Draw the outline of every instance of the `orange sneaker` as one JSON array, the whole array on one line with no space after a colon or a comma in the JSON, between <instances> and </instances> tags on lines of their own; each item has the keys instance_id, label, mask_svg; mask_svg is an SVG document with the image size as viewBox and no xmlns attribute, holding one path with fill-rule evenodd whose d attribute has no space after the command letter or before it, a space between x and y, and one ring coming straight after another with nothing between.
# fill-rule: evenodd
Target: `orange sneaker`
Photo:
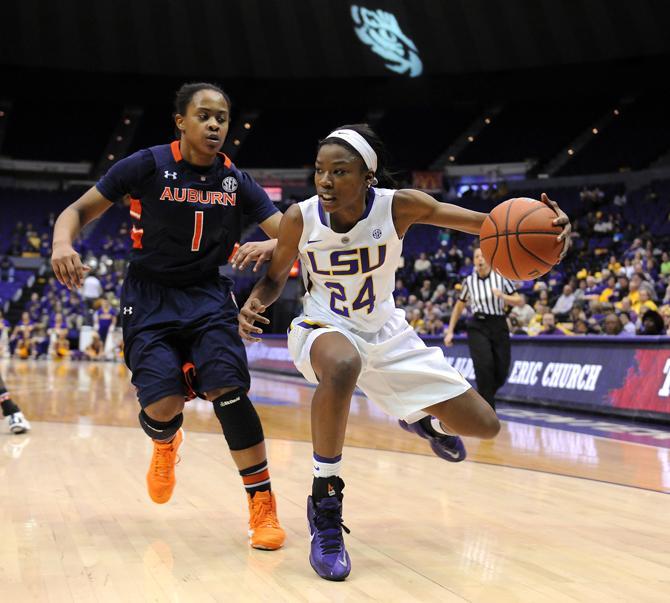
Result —
<instances>
[{"instance_id":1,"label":"orange sneaker","mask_svg":"<svg viewBox=\"0 0 670 603\"><path fill-rule=\"evenodd\" d=\"M276 500L273 493L269 491L261 491L256 493L253 497L247 494L250 515L249 526L249 538L250 546L257 549L268 550L275 550L280 548L284 542L285 538L285 533L279 524L276 512Z\"/></svg>"},{"instance_id":2,"label":"orange sneaker","mask_svg":"<svg viewBox=\"0 0 670 603\"><path fill-rule=\"evenodd\" d=\"M180 428L170 442L166 443L162 443L154 440L154 449L149 470L147 474L147 485L150 498L156 503L161 504L166 503L170 499L176 483L175 472L174 468L179 461L177 454L177 450L183 441L184 435L183 429Z\"/></svg>"}]
</instances>

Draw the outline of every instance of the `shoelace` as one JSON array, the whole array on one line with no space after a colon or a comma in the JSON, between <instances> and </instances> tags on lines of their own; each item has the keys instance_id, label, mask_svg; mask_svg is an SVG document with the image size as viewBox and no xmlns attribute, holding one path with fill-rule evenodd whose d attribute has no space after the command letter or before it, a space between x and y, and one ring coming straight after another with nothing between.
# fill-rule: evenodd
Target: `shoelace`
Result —
<instances>
[{"instance_id":1,"label":"shoelace","mask_svg":"<svg viewBox=\"0 0 670 603\"><path fill-rule=\"evenodd\" d=\"M169 479L171 470L173 465L172 460L172 456L174 453L173 442L167 445L157 445L154 457L154 474L164 480ZM179 464L180 458L178 455L174 464Z\"/></svg>"},{"instance_id":2,"label":"shoelace","mask_svg":"<svg viewBox=\"0 0 670 603\"><path fill-rule=\"evenodd\" d=\"M257 501L255 496L252 500L252 515L251 522L254 527L264 527L279 528L278 520L272 509L272 504L271 500L258 499Z\"/></svg>"},{"instance_id":3,"label":"shoelace","mask_svg":"<svg viewBox=\"0 0 670 603\"><path fill-rule=\"evenodd\" d=\"M323 554L334 553L341 552L343 545L342 529L349 535L350 529L344 524L339 509L317 509L315 516L315 523L319 533L320 546Z\"/></svg>"}]
</instances>

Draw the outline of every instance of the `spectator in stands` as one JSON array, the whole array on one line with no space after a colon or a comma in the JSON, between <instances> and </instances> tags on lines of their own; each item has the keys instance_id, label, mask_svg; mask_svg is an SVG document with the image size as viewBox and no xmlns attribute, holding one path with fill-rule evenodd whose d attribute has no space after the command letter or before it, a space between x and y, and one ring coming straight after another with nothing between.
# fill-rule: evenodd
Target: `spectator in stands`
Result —
<instances>
[{"instance_id":1,"label":"spectator in stands","mask_svg":"<svg viewBox=\"0 0 670 603\"><path fill-rule=\"evenodd\" d=\"M616 255L611 255L610 258L608 265L608 268L613 275L618 275L618 274L622 267L621 263L617 259Z\"/></svg>"},{"instance_id":2,"label":"spectator in stands","mask_svg":"<svg viewBox=\"0 0 670 603\"><path fill-rule=\"evenodd\" d=\"M593 332L592 331L587 320L584 318L579 318L573 322L573 331L575 335L587 335Z\"/></svg>"},{"instance_id":3,"label":"spectator in stands","mask_svg":"<svg viewBox=\"0 0 670 603\"><path fill-rule=\"evenodd\" d=\"M614 205L618 207L622 207L627 204L627 199L625 189L622 187L617 193L614 197L613 202Z\"/></svg>"},{"instance_id":4,"label":"spectator in stands","mask_svg":"<svg viewBox=\"0 0 670 603\"><path fill-rule=\"evenodd\" d=\"M604 216L603 212L596 212L596 221L593 227L593 231L600 234L607 234L613 231L614 227L611 215Z\"/></svg>"},{"instance_id":5,"label":"spectator in stands","mask_svg":"<svg viewBox=\"0 0 670 603\"><path fill-rule=\"evenodd\" d=\"M556 324L556 320L554 314L550 311L543 313L542 320L542 327L537 336L550 335L565 335L570 333L566 329Z\"/></svg>"},{"instance_id":6,"label":"spectator in stands","mask_svg":"<svg viewBox=\"0 0 670 603\"><path fill-rule=\"evenodd\" d=\"M548 292L545 287L539 290L537 299L535 302L534 306L536 313L539 313L537 308L545 308L549 306L549 297ZM541 284L544 285L544 283Z\"/></svg>"},{"instance_id":7,"label":"spectator in stands","mask_svg":"<svg viewBox=\"0 0 670 603\"><path fill-rule=\"evenodd\" d=\"M659 312L663 318L664 322L665 334L670 336L670 305L665 305L660 308Z\"/></svg>"},{"instance_id":8,"label":"spectator in stands","mask_svg":"<svg viewBox=\"0 0 670 603\"><path fill-rule=\"evenodd\" d=\"M430 260L429 260L426 252L421 252L419 256L414 263L414 271L416 274L417 278L430 278L432 275L432 265Z\"/></svg>"},{"instance_id":9,"label":"spectator in stands","mask_svg":"<svg viewBox=\"0 0 670 603\"><path fill-rule=\"evenodd\" d=\"M436 304L441 304L446 303L449 299L449 295L446 287L443 283L439 283L436 288L435 291L431 297L430 301Z\"/></svg>"},{"instance_id":10,"label":"spectator in stands","mask_svg":"<svg viewBox=\"0 0 670 603\"><path fill-rule=\"evenodd\" d=\"M30 344L30 354L32 358L39 358L47 354L49 345L49 340L45 326L41 323L36 325L32 332L32 336Z\"/></svg>"},{"instance_id":11,"label":"spectator in stands","mask_svg":"<svg viewBox=\"0 0 670 603\"><path fill-rule=\"evenodd\" d=\"M112 309L109 300L103 298L100 306L94 313L94 322L93 327L95 331L100 337L103 343L106 342L107 334L115 329L117 320L116 311Z\"/></svg>"},{"instance_id":12,"label":"spectator in stands","mask_svg":"<svg viewBox=\"0 0 670 603\"><path fill-rule=\"evenodd\" d=\"M624 259L633 259L636 255L644 250L643 244L641 238L635 238L629 248L625 251L623 255Z\"/></svg>"},{"instance_id":13,"label":"spectator in stands","mask_svg":"<svg viewBox=\"0 0 670 603\"><path fill-rule=\"evenodd\" d=\"M15 276L15 269L13 261L7 256L2 256L2 259L0 259L0 282L6 282L10 283L14 282Z\"/></svg>"},{"instance_id":14,"label":"spectator in stands","mask_svg":"<svg viewBox=\"0 0 670 603\"><path fill-rule=\"evenodd\" d=\"M586 286L584 290L584 299L591 301L592 300L598 300L601 292L603 288L598 283L594 275L588 275L586 278Z\"/></svg>"},{"instance_id":15,"label":"spectator in stands","mask_svg":"<svg viewBox=\"0 0 670 603\"><path fill-rule=\"evenodd\" d=\"M85 356L88 360L100 360L104 358L104 348L103 343L100 336L96 331L92 335L92 339L90 343L86 348L84 352Z\"/></svg>"},{"instance_id":16,"label":"spectator in stands","mask_svg":"<svg viewBox=\"0 0 670 603\"><path fill-rule=\"evenodd\" d=\"M464 257L463 264L459 270L458 275L461 280L472 274L473 268L472 261L470 257Z\"/></svg>"},{"instance_id":17,"label":"spectator in stands","mask_svg":"<svg viewBox=\"0 0 670 603\"><path fill-rule=\"evenodd\" d=\"M635 313L639 315L644 314L648 309L652 310L657 311L658 307L655 302L651 300L651 294L647 288L639 288L638 301L639 302L632 304L632 308Z\"/></svg>"},{"instance_id":18,"label":"spectator in stands","mask_svg":"<svg viewBox=\"0 0 670 603\"><path fill-rule=\"evenodd\" d=\"M609 336L619 336L621 335L626 336L627 334L623 329L623 325L619 317L614 313L610 313L605 316L603 321L603 325L602 334Z\"/></svg>"},{"instance_id":19,"label":"spectator in stands","mask_svg":"<svg viewBox=\"0 0 670 603\"><path fill-rule=\"evenodd\" d=\"M41 257L48 257L51 252L51 247L50 238L48 233L43 233L40 237L40 245L39 252Z\"/></svg>"},{"instance_id":20,"label":"spectator in stands","mask_svg":"<svg viewBox=\"0 0 670 603\"><path fill-rule=\"evenodd\" d=\"M400 297L406 300L408 298L409 292L402 279L397 279L395 287L393 294L396 299Z\"/></svg>"},{"instance_id":21,"label":"spectator in stands","mask_svg":"<svg viewBox=\"0 0 670 603\"><path fill-rule=\"evenodd\" d=\"M10 337L10 349L13 349L15 354L18 354L21 358L26 358L29 356L31 337L35 324L31 319L29 313L24 311L19 322L15 326Z\"/></svg>"},{"instance_id":22,"label":"spectator in stands","mask_svg":"<svg viewBox=\"0 0 670 603\"><path fill-rule=\"evenodd\" d=\"M42 313L42 304L38 292L33 292L30 297L30 298L25 307L25 309L29 314L32 320L36 322L40 320Z\"/></svg>"},{"instance_id":23,"label":"spectator in stands","mask_svg":"<svg viewBox=\"0 0 670 603\"><path fill-rule=\"evenodd\" d=\"M660 275L664 277L670 276L670 257L668 252L663 251L661 258L662 259L660 269Z\"/></svg>"},{"instance_id":24,"label":"spectator in stands","mask_svg":"<svg viewBox=\"0 0 670 603\"><path fill-rule=\"evenodd\" d=\"M603 279L604 285L605 285L600 294L599 299L600 302L613 302L619 301L617 294L616 296L617 291L616 286L616 278L611 274L605 279Z\"/></svg>"},{"instance_id":25,"label":"spectator in stands","mask_svg":"<svg viewBox=\"0 0 670 603\"><path fill-rule=\"evenodd\" d=\"M627 336L636 336L636 330L634 322L632 322L629 312L625 311L621 311L618 315L622 324L622 332Z\"/></svg>"},{"instance_id":26,"label":"spectator in stands","mask_svg":"<svg viewBox=\"0 0 670 603\"><path fill-rule=\"evenodd\" d=\"M641 322L640 335L661 335L665 333L664 319L656 310L647 310L642 317Z\"/></svg>"},{"instance_id":27,"label":"spectator in stands","mask_svg":"<svg viewBox=\"0 0 670 603\"><path fill-rule=\"evenodd\" d=\"M26 250L32 254L39 253L40 250L41 240L39 235L31 223L26 224L26 230L25 237L27 245Z\"/></svg>"},{"instance_id":28,"label":"spectator in stands","mask_svg":"<svg viewBox=\"0 0 670 603\"><path fill-rule=\"evenodd\" d=\"M67 321L61 313L56 313L52 319L49 324L49 334L53 334L53 339L56 340L63 336L67 338L69 331L69 327Z\"/></svg>"},{"instance_id":29,"label":"spectator in stands","mask_svg":"<svg viewBox=\"0 0 670 603\"><path fill-rule=\"evenodd\" d=\"M568 316L575 302L575 296L570 285L566 284L563 288L563 292L558 298L552 309L553 313L560 322L564 321L568 319Z\"/></svg>"},{"instance_id":30,"label":"spectator in stands","mask_svg":"<svg viewBox=\"0 0 670 603\"><path fill-rule=\"evenodd\" d=\"M442 335L444 328L444 322L440 319L436 310L432 310L428 315L428 319L425 323L425 333L429 335Z\"/></svg>"},{"instance_id":31,"label":"spectator in stands","mask_svg":"<svg viewBox=\"0 0 670 603\"><path fill-rule=\"evenodd\" d=\"M425 323L422 317L422 313L420 309L416 308L411 311L408 321L410 325L416 332L420 334L425 333Z\"/></svg>"},{"instance_id":32,"label":"spectator in stands","mask_svg":"<svg viewBox=\"0 0 670 603\"><path fill-rule=\"evenodd\" d=\"M451 264L454 273L458 273L464 257L463 253L459 247L454 243L449 250L447 257L447 262Z\"/></svg>"},{"instance_id":33,"label":"spectator in stands","mask_svg":"<svg viewBox=\"0 0 670 603\"><path fill-rule=\"evenodd\" d=\"M425 279L420 290L419 291L418 295L421 300L425 301L430 299L432 295L432 283L430 279Z\"/></svg>"},{"instance_id":34,"label":"spectator in stands","mask_svg":"<svg viewBox=\"0 0 670 603\"><path fill-rule=\"evenodd\" d=\"M93 271L88 274L84 280L82 289L81 289L83 297L87 307L91 308L95 300L102 296L103 290L99 280Z\"/></svg>"},{"instance_id":35,"label":"spectator in stands","mask_svg":"<svg viewBox=\"0 0 670 603\"><path fill-rule=\"evenodd\" d=\"M526 328L520 324L519 319L515 316L508 316L508 324L511 335L528 335Z\"/></svg>"},{"instance_id":36,"label":"spectator in stands","mask_svg":"<svg viewBox=\"0 0 670 603\"><path fill-rule=\"evenodd\" d=\"M67 358L71 355L70 348L70 342L67 335L59 335L58 339L53 347L53 354L54 358L59 359Z\"/></svg>"},{"instance_id":37,"label":"spectator in stands","mask_svg":"<svg viewBox=\"0 0 670 603\"><path fill-rule=\"evenodd\" d=\"M510 322L510 331L514 333L512 326L512 319L516 319L519 329L525 331L533 318L535 314L535 312L532 307L528 304L526 295L522 293L518 293L521 299L520 305L512 307L509 314Z\"/></svg>"}]
</instances>

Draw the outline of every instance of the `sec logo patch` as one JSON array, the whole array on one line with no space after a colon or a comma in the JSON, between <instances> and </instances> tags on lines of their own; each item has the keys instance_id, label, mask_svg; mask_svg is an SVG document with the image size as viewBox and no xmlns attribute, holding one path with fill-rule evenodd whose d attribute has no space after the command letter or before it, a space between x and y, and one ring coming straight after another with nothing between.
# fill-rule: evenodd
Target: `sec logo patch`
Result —
<instances>
[{"instance_id":1,"label":"sec logo patch","mask_svg":"<svg viewBox=\"0 0 670 603\"><path fill-rule=\"evenodd\" d=\"M238 187L238 183L235 177L231 176L227 176L222 182L222 187L225 192L232 193L236 191Z\"/></svg>"}]
</instances>

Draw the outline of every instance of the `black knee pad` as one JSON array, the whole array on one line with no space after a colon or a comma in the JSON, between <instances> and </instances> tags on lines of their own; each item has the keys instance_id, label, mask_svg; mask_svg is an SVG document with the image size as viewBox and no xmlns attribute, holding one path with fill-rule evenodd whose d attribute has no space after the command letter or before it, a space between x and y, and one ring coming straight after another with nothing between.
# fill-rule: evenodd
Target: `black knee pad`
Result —
<instances>
[{"instance_id":1,"label":"black knee pad","mask_svg":"<svg viewBox=\"0 0 670 603\"><path fill-rule=\"evenodd\" d=\"M172 438L183 424L183 413L180 413L169 422L161 422L153 419L142 410L139 414L139 422L143 429L152 439L159 440L168 440Z\"/></svg>"},{"instance_id":2,"label":"black knee pad","mask_svg":"<svg viewBox=\"0 0 670 603\"><path fill-rule=\"evenodd\" d=\"M256 445L264 440L264 435L259 417L254 407L248 397L245 390L241 388L228 392L213 400L214 411L222 427L223 433L231 451L243 450Z\"/></svg>"}]
</instances>

